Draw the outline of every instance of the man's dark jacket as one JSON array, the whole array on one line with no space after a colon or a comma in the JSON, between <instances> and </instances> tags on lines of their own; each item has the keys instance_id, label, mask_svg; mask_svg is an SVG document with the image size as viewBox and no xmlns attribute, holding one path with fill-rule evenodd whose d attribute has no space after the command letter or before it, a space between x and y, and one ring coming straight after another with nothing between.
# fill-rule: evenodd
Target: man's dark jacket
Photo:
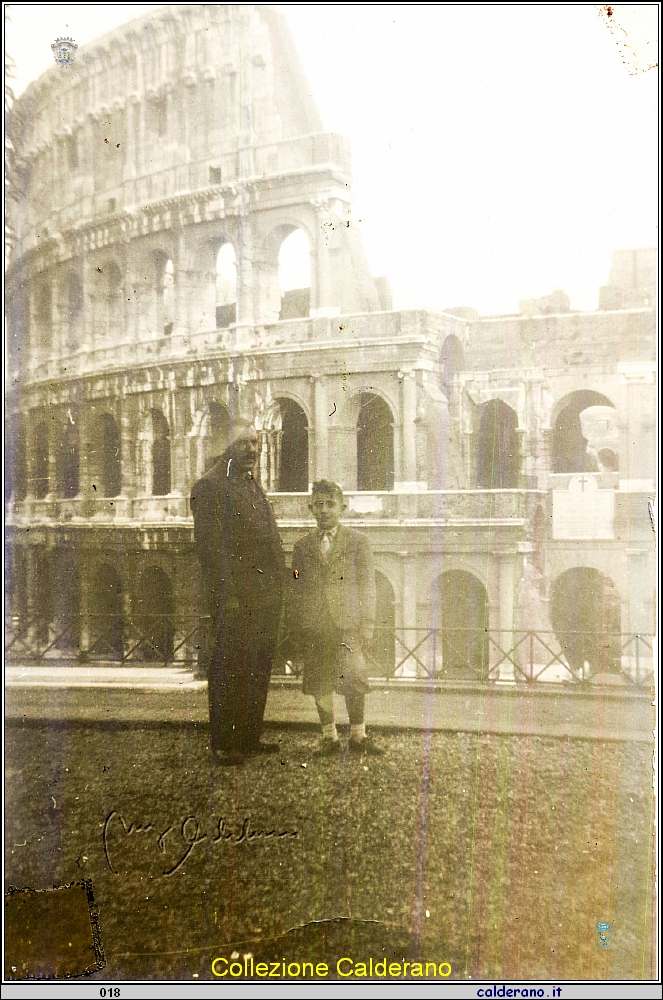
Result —
<instances>
[{"instance_id":1,"label":"man's dark jacket","mask_svg":"<svg viewBox=\"0 0 663 1000\"><path fill-rule=\"evenodd\" d=\"M285 573L281 543L271 504L252 474L234 473L230 448L192 488L191 505L194 516L194 536L201 572L201 611L210 615L210 628L202 652L207 675L212 749L217 753L250 753L259 743L271 668L277 639Z\"/></svg>"}]
</instances>

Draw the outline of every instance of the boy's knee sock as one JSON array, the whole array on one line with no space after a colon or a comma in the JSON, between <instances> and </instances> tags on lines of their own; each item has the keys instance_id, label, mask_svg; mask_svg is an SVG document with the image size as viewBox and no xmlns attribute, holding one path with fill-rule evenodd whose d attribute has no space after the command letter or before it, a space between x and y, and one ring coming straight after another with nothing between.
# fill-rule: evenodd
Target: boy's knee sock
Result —
<instances>
[{"instance_id":1,"label":"boy's knee sock","mask_svg":"<svg viewBox=\"0 0 663 1000\"><path fill-rule=\"evenodd\" d=\"M365 695L353 693L346 695L346 703L350 724L351 726L364 724L364 717Z\"/></svg>"},{"instance_id":2,"label":"boy's knee sock","mask_svg":"<svg viewBox=\"0 0 663 1000\"><path fill-rule=\"evenodd\" d=\"M321 724L323 738L335 740L338 739L334 718L333 695L331 694L316 700L316 704Z\"/></svg>"}]
</instances>

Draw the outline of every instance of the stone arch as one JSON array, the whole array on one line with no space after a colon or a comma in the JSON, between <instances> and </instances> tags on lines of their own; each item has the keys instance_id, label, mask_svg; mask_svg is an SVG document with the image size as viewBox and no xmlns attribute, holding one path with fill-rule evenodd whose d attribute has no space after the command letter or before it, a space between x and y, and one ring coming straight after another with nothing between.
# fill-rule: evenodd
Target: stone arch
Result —
<instances>
[{"instance_id":1,"label":"stone arch","mask_svg":"<svg viewBox=\"0 0 663 1000\"><path fill-rule=\"evenodd\" d=\"M301 226L289 232L282 240L278 254L278 273L281 301L279 319L291 319L309 316L311 300L311 242L309 236Z\"/></svg>"},{"instance_id":2,"label":"stone arch","mask_svg":"<svg viewBox=\"0 0 663 1000\"><path fill-rule=\"evenodd\" d=\"M133 622L141 637L140 648L140 659L166 661L173 658L175 629L174 620L175 605L172 582L169 576L159 566L150 566L140 576L140 587L135 593L132 612Z\"/></svg>"},{"instance_id":3,"label":"stone arch","mask_svg":"<svg viewBox=\"0 0 663 1000\"><path fill-rule=\"evenodd\" d=\"M612 466L619 463L613 449L608 447L599 434L592 444L584 432L592 436L591 421L583 427L582 415L591 409L601 407L614 411L616 421L616 409L610 399L604 395L592 390L577 390L562 398L553 411L551 442L551 472L557 473L599 472L599 461L598 452L602 450L613 451L612 457L604 456Z\"/></svg>"},{"instance_id":4,"label":"stone arch","mask_svg":"<svg viewBox=\"0 0 663 1000\"><path fill-rule=\"evenodd\" d=\"M394 421L392 409L383 398L375 393L359 393L356 430L357 464L357 490L375 491L392 490L394 485Z\"/></svg>"},{"instance_id":5,"label":"stone arch","mask_svg":"<svg viewBox=\"0 0 663 1000\"><path fill-rule=\"evenodd\" d=\"M461 342L457 336L450 334L445 339L440 354L440 389L449 400L451 396L451 391L455 376L465 369L465 355Z\"/></svg>"},{"instance_id":6,"label":"stone arch","mask_svg":"<svg viewBox=\"0 0 663 1000\"><path fill-rule=\"evenodd\" d=\"M621 596L611 579L594 568L583 566L569 569L563 572L553 581L551 593L551 623L571 669L581 680L596 673L619 673L621 669Z\"/></svg>"},{"instance_id":7,"label":"stone arch","mask_svg":"<svg viewBox=\"0 0 663 1000\"><path fill-rule=\"evenodd\" d=\"M70 408L65 418L64 424L61 430L56 459L56 470L57 492L61 497L70 498L78 496L80 485L80 439L78 423Z\"/></svg>"},{"instance_id":8,"label":"stone arch","mask_svg":"<svg viewBox=\"0 0 663 1000\"><path fill-rule=\"evenodd\" d=\"M45 419L39 419L32 429L32 460L31 464L32 494L36 499L42 499L46 497L50 489L49 466L49 428Z\"/></svg>"},{"instance_id":9,"label":"stone arch","mask_svg":"<svg viewBox=\"0 0 663 1000\"><path fill-rule=\"evenodd\" d=\"M151 408L151 440L152 496L167 496L171 491L171 450L170 427L163 411L157 408Z\"/></svg>"},{"instance_id":10,"label":"stone arch","mask_svg":"<svg viewBox=\"0 0 663 1000\"><path fill-rule=\"evenodd\" d=\"M94 276L96 306L95 311L95 336L105 338L119 336L122 332L124 309L123 282L122 271L116 259L112 258L107 258L98 266L92 272Z\"/></svg>"},{"instance_id":11,"label":"stone arch","mask_svg":"<svg viewBox=\"0 0 663 1000\"><path fill-rule=\"evenodd\" d=\"M277 401L281 414L281 424L279 444L280 452L278 462L279 469L278 486L279 492L307 492L309 483L309 464L308 421L305 411L296 401L289 397L278 397Z\"/></svg>"},{"instance_id":12,"label":"stone arch","mask_svg":"<svg viewBox=\"0 0 663 1000\"><path fill-rule=\"evenodd\" d=\"M216 276L215 285L216 328L226 328L237 321L237 260L234 245L228 240L224 238L216 254L215 269Z\"/></svg>"},{"instance_id":13,"label":"stone arch","mask_svg":"<svg viewBox=\"0 0 663 1000\"><path fill-rule=\"evenodd\" d=\"M487 592L478 577L465 570L454 569L443 572L434 582L431 627L437 629L436 660L436 672L445 678L486 679L489 668L488 632L489 609Z\"/></svg>"},{"instance_id":14,"label":"stone arch","mask_svg":"<svg viewBox=\"0 0 663 1000\"><path fill-rule=\"evenodd\" d=\"M256 276L257 282L255 289L257 314L264 323L271 323L281 320L309 316L311 301L310 283L311 277L311 253L314 243L309 229L296 218L284 218L269 232L260 249ZM286 261L280 258L284 243L291 240L298 231L303 234L303 238L308 245L308 265L303 269L308 275L292 276L293 267L286 268ZM308 291L304 282L309 280ZM289 287L282 287L281 281Z\"/></svg>"},{"instance_id":15,"label":"stone arch","mask_svg":"<svg viewBox=\"0 0 663 1000\"><path fill-rule=\"evenodd\" d=\"M376 593L376 607L374 635L367 651L369 658L369 666L371 670L377 668L376 673L380 676L393 676L396 662L396 640L395 636L396 606L396 601L394 589L387 575L383 571L375 569Z\"/></svg>"},{"instance_id":16,"label":"stone arch","mask_svg":"<svg viewBox=\"0 0 663 1000\"><path fill-rule=\"evenodd\" d=\"M518 487L520 466L519 441L517 432L518 420L516 412L501 399L494 398L480 406L478 416L479 424L476 454L476 484L478 489L512 489Z\"/></svg>"},{"instance_id":17,"label":"stone arch","mask_svg":"<svg viewBox=\"0 0 663 1000\"><path fill-rule=\"evenodd\" d=\"M108 564L101 564L93 577L89 600L90 626L90 654L119 660L123 656L126 625L124 610L124 594L121 576L114 567Z\"/></svg>"},{"instance_id":18,"label":"stone arch","mask_svg":"<svg viewBox=\"0 0 663 1000\"><path fill-rule=\"evenodd\" d=\"M109 413L103 413L96 418L93 429L93 437L90 458L90 466L97 495L104 497L116 497L121 491L122 484L121 465L121 442L120 431L114 416Z\"/></svg>"}]
</instances>

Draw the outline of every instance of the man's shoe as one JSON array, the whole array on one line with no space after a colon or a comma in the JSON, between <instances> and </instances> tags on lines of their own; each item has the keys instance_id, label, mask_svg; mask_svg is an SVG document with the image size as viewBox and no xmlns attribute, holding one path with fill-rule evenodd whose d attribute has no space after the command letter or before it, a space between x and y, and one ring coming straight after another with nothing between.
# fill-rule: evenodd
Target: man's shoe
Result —
<instances>
[{"instance_id":1,"label":"man's shoe","mask_svg":"<svg viewBox=\"0 0 663 1000\"><path fill-rule=\"evenodd\" d=\"M253 747L248 751L248 755L252 756L255 755L271 754L279 752L281 748L280 743L266 743L260 742Z\"/></svg>"},{"instance_id":2,"label":"man's shoe","mask_svg":"<svg viewBox=\"0 0 663 1000\"><path fill-rule=\"evenodd\" d=\"M324 739L321 740L319 748L314 752L314 756L321 757L336 756L342 752L342 746L340 740Z\"/></svg>"},{"instance_id":3,"label":"man's shoe","mask_svg":"<svg viewBox=\"0 0 663 1000\"><path fill-rule=\"evenodd\" d=\"M349 751L353 754L369 756L384 756L384 751L369 737L365 737L360 740L349 740Z\"/></svg>"}]
</instances>

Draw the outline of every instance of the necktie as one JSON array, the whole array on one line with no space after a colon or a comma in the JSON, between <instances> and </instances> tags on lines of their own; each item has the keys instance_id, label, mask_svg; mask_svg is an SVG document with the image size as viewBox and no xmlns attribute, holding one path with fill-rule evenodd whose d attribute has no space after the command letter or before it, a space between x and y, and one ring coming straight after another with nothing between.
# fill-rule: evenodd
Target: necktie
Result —
<instances>
[{"instance_id":1,"label":"necktie","mask_svg":"<svg viewBox=\"0 0 663 1000\"><path fill-rule=\"evenodd\" d=\"M331 536L329 532L324 532L322 536L320 546L323 559L326 559L331 547Z\"/></svg>"}]
</instances>

